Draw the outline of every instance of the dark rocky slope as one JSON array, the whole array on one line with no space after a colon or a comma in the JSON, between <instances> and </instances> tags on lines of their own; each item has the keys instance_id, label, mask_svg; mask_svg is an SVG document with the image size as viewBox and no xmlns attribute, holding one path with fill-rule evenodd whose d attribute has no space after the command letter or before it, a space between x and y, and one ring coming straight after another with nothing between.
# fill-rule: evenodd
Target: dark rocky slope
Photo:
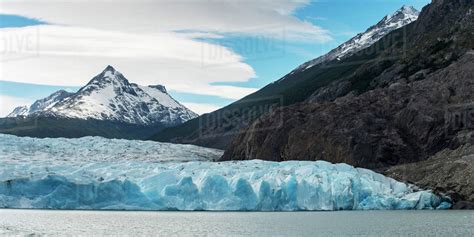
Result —
<instances>
[{"instance_id":1,"label":"dark rocky slope","mask_svg":"<svg viewBox=\"0 0 474 237\"><path fill-rule=\"evenodd\" d=\"M425 80L409 83L401 82L395 83L388 87L375 89L358 96L351 94L331 102L308 102L282 108L260 118L235 140L223 156L222 160L239 159L259 159L280 161L291 160L328 160L332 162L339 162L367 168L378 168L424 160L445 148L455 148L462 144L473 143L472 133L466 139L466 133L474 129L470 121L471 105L474 101L474 54L468 53L448 67L430 75ZM265 129L272 126L272 130Z\"/></svg>"},{"instance_id":2,"label":"dark rocky slope","mask_svg":"<svg viewBox=\"0 0 474 237\"><path fill-rule=\"evenodd\" d=\"M234 139L221 160L259 159L280 161L289 160L326 160L337 163L342 162L383 172L393 177L415 183L425 188L431 188L451 195L454 201L474 201L474 195L464 185L472 185L473 175L456 168L441 171L439 167L458 167L453 162L470 162L463 156L450 156L444 160L443 155L474 144L474 95L474 12L472 0L434 0L429 6L424 8L417 21L388 35L373 46L333 66L343 66L361 61L351 73L320 87L304 102L281 108L259 118ZM424 167L424 173L437 173L439 178L428 182L416 175L417 167ZM401 177L397 174L397 170L412 167ZM412 166L396 166L410 163Z\"/></svg>"},{"instance_id":3,"label":"dark rocky slope","mask_svg":"<svg viewBox=\"0 0 474 237\"><path fill-rule=\"evenodd\" d=\"M390 33L369 47L354 54L338 60L328 60L304 70L296 69L281 79L242 99L220 110L204 115L178 126L164 129L150 139L164 142L187 143L223 149L227 148L232 140L246 127L256 119L278 107L291 105L305 101L310 97L317 100L333 100L338 97L343 96L351 92L358 94L379 87L385 87L398 80L404 79L408 81L421 80L428 74L445 67L465 53L467 49L472 49L473 14L471 12L472 0L456 0L452 1L436 0L428 7L424 8L417 21Z\"/></svg>"},{"instance_id":4,"label":"dark rocky slope","mask_svg":"<svg viewBox=\"0 0 474 237\"><path fill-rule=\"evenodd\" d=\"M426 161L394 166L383 172L386 175L398 180L414 184L418 186L431 189L439 193L443 193L449 195L455 203L454 209L474 209L474 147L471 141L471 145L464 145L454 150L446 149L438 153Z\"/></svg>"},{"instance_id":5,"label":"dark rocky slope","mask_svg":"<svg viewBox=\"0 0 474 237\"><path fill-rule=\"evenodd\" d=\"M294 104L306 100L314 91L339 79L350 76L362 64L373 59L380 52L379 48L387 47L403 38L403 32L394 34L371 49L352 58L348 57L372 45L385 35L402 26L409 24L417 17L418 13L415 9L408 7L403 7L393 14L389 15L363 33L356 36L327 54L303 64L277 81L266 86L260 90L232 104L214 112L206 114L175 127L165 129L154 136L150 139L164 142L187 143L216 148L224 149L239 132L259 117L278 107Z\"/></svg>"}]
</instances>

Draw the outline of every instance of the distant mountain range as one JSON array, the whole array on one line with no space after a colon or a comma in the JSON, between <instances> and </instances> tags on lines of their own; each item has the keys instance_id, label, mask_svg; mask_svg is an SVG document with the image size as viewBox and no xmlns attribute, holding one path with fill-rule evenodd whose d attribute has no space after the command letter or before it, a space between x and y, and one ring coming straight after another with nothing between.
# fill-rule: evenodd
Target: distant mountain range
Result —
<instances>
[{"instance_id":1,"label":"distant mountain range","mask_svg":"<svg viewBox=\"0 0 474 237\"><path fill-rule=\"evenodd\" d=\"M101 135L111 137L129 137L129 133L122 136L119 130L110 134L105 128L103 132L79 133L73 123L63 128L63 132L56 132L49 134L47 130L40 132L29 125L25 128L24 123L28 121L40 121L53 120L60 124L65 121L77 121L81 124L92 123L96 124L113 123L115 128L126 127L130 128L137 127L141 128L154 127L148 131L157 131L165 127L175 126L198 116L198 115L179 103L168 94L165 87L161 85L141 86L130 82L119 72L111 66L107 66L104 70L78 91L74 94L63 90L58 91L45 98L38 100L29 106L21 106L14 109L7 117L0 125L0 132L8 132L21 135L27 131L24 135L43 136L58 136L75 137L81 135ZM11 127L14 119L19 125ZM142 134L139 138L144 138L147 136ZM83 130L88 130L86 126Z\"/></svg>"},{"instance_id":2,"label":"distant mountain range","mask_svg":"<svg viewBox=\"0 0 474 237\"><path fill-rule=\"evenodd\" d=\"M376 24L370 27L363 33L357 35L328 53L322 56L303 64L282 78L254 93L228 106L209 114L207 114L178 126L165 129L151 138L163 142L188 143L222 149L226 148L238 132L255 119L267 112L267 108L272 108L304 101L317 89L338 79L348 75L360 65L354 64L330 69L316 66L322 64L330 64L344 59L369 47L391 32L409 24L417 19L419 11L410 6L404 6L395 12L386 16Z\"/></svg>"}]
</instances>

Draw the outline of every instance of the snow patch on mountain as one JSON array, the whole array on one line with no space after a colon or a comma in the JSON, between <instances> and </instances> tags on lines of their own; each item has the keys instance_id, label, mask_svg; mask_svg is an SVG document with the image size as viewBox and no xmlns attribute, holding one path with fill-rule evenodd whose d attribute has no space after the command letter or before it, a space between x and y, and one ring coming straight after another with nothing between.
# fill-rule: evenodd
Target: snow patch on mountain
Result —
<instances>
[{"instance_id":1,"label":"snow patch on mountain","mask_svg":"<svg viewBox=\"0 0 474 237\"><path fill-rule=\"evenodd\" d=\"M119 72L109 65L104 71L92 79L87 85L83 87L76 93L69 93L62 91L57 92L43 100L39 100L32 105L28 113L24 113L20 108L12 113L10 117L15 117L19 115L42 115L68 118L85 119L93 119L113 121L144 125L160 123L166 126L173 126L187 121L198 116L197 114L191 111L171 97L167 92L164 86L159 85L149 86L141 86L130 82Z\"/></svg>"},{"instance_id":2,"label":"snow patch on mountain","mask_svg":"<svg viewBox=\"0 0 474 237\"><path fill-rule=\"evenodd\" d=\"M25 105L26 106L19 106L15 108L14 109L11 113L10 113L5 117L13 117L22 116L26 116L30 113L28 113L29 109L29 107Z\"/></svg>"},{"instance_id":3,"label":"snow patch on mountain","mask_svg":"<svg viewBox=\"0 0 474 237\"><path fill-rule=\"evenodd\" d=\"M174 108L178 108L182 106L181 104L180 104L175 100L167 94L165 87L159 85L157 86L140 86L138 87L153 98L157 99L161 104L167 107Z\"/></svg>"},{"instance_id":4,"label":"snow patch on mountain","mask_svg":"<svg viewBox=\"0 0 474 237\"><path fill-rule=\"evenodd\" d=\"M56 92L45 98L35 101L32 105L28 106L20 106L14 109L7 117L27 116L30 115L35 114L33 113L44 111L49 109L56 105L57 103L67 98L73 94L64 90L60 90Z\"/></svg>"},{"instance_id":5,"label":"snow patch on mountain","mask_svg":"<svg viewBox=\"0 0 474 237\"><path fill-rule=\"evenodd\" d=\"M339 60L358 52L369 47L381 39L386 35L393 31L411 23L417 20L420 12L412 6L404 6L392 14L387 15L375 25L370 27L363 33L357 34L357 35L328 53L313 60L306 62L291 72L289 75L306 70L322 63L331 61L336 59ZM286 77L279 80L284 80Z\"/></svg>"}]
</instances>

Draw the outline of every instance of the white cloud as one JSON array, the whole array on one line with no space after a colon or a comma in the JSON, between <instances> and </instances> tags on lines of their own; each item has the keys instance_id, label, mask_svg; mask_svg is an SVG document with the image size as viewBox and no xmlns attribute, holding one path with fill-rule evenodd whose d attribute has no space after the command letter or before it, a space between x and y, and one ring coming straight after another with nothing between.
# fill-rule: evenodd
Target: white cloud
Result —
<instances>
[{"instance_id":1,"label":"white cloud","mask_svg":"<svg viewBox=\"0 0 474 237\"><path fill-rule=\"evenodd\" d=\"M205 0L122 0L114 1L102 0L2 0L0 12L11 14L17 14L40 19L50 23L77 26L93 27L98 29L134 32L155 32L185 30L226 33L243 33L282 37L290 39L308 39L314 42L325 42L331 39L327 31L319 27L298 19L291 14L297 9L309 3L309 0L219 0L215 1Z\"/></svg>"},{"instance_id":2,"label":"white cloud","mask_svg":"<svg viewBox=\"0 0 474 237\"><path fill-rule=\"evenodd\" d=\"M9 96L5 95L0 95L0 117L4 117L8 115L9 113L13 111L13 109L19 106L30 105L33 101L27 99L16 97Z\"/></svg>"},{"instance_id":3,"label":"white cloud","mask_svg":"<svg viewBox=\"0 0 474 237\"><path fill-rule=\"evenodd\" d=\"M289 40L310 40L314 42L325 42L331 39L327 31L319 27L298 19L292 15L296 9L308 4L309 0L265 0L251 1L219 0L215 1L207 0L119 0L115 1L105 0L3 0L0 4L0 13L21 15L41 20L53 24L23 28L0 29L2 45L6 45L1 54L0 80L39 84L67 86L82 86L107 65L112 65L122 72L132 82L145 85L154 84L161 84L173 91L218 96L237 100L257 89L232 86L214 86L214 82L244 82L256 76L254 69L249 65L243 62L243 58L228 48L195 40L196 37L220 38L226 33L254 35Z\"/></svg>"},{"instance_id":4,"label":"white cloud","mask_svg":"<svg viewBox=\"0 0 474 237\"><path fill-rule=\"evenodd\" d=\"M220 106L209 104L191 103L181 103L185 106L194 112L200 115L207 113L209 113L219 109L220 107Z\"/></svg>"},{"instance_id":5,"label":"white cloud","mask_svg":"<svg viewBox=\"0 0 474 237\"><path fill-rule=\"evenodd\" d=\"M254 68L242 62L241 57L225 47L196 41L186 35L167 32L148 34L137 34L107 31L84 28L47 25L20 28L0 29L0 37L8 42L23 42L26 46L18 45L12 48L12 52L7 51L1 54L0 80L37 84L64 86L82 86L109 64L113 66L124 74L130 81L138 84L147 85L161 84L174 91L217 96L226 98L237 99L257 90L231 86L212 86L212 82L244 82L255 76ZM210 49L220 52L219 56L207 56L203 54L203 49ZM12 55L19 60L10 60Z\"/></svg>"}]
</instances>

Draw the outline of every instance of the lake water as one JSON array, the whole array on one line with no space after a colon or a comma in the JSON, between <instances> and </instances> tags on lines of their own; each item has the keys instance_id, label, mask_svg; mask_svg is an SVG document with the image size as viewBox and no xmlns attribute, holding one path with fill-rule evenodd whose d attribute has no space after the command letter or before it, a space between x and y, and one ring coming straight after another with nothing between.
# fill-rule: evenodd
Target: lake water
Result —
<instances>
[{"instance_id":1,"label":"lake water","mask_svg":"<svg viewBox=\"0 0 474 237\"><path fill-rule=\"evenodd\" d=\"M0 209L0 234L5 235L125 235L133 236L142 235L168 236L170 235L199 236L348 236L474 236L474 211L352 211L330 212L132 212L98 211L61 211Z\"/></svg>"}]
</instances>

